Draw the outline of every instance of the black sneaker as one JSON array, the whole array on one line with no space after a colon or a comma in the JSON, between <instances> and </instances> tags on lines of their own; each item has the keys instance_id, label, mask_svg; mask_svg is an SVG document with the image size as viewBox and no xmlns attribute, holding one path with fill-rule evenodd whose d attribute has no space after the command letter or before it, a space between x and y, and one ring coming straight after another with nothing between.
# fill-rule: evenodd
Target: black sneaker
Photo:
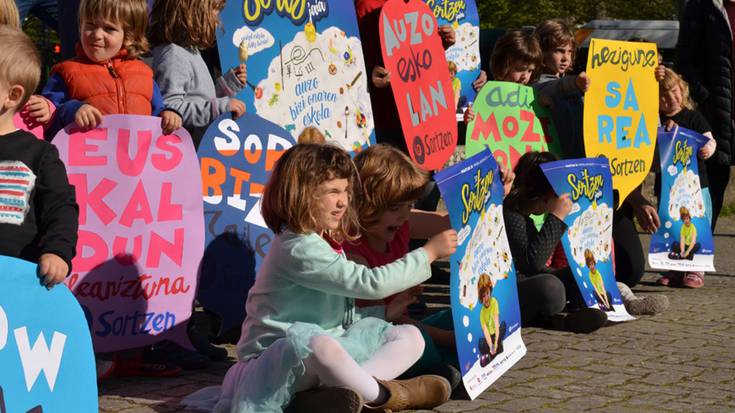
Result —
<instances>
[{"instance_id":1,"label":"black sneaker","mask_svg":"<svg viewBox=\"0 0 735 413\"><path fill-rule=\"evenodd\" d=\"M581 308L581 309L568 313L564 320L565 328L568 331L576 333L590 333L600 328L606 324L607 320L607 314L603 311L593 308Z\"/></svg>"},{"instance_id":2,"label":"black sneaker","mask_svg":"<svg viewBox=\"0 0 735 413\"><path fill-rule=\"evenodd\" d=\"M445 363L439 363L429 368L427 374L431 374L440 376L446 379L450 384L452 392L454 391L462 381L462 377L458 369L453 366L453 365Z\"/></svg>"}]
</instances>

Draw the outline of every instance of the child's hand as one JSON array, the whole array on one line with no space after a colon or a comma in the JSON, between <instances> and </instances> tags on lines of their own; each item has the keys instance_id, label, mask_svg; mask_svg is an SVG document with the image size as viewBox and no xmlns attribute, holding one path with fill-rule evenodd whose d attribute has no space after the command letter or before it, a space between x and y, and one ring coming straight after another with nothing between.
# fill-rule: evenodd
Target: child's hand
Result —
<instances>
[{"instance_id":1,"label":"child's hand","mask_svg":"<svg viewBox=\"0 0 735 413\"><path fill-rule=\"evenodd\" d=\"M183 122L181 116L177 113L173 111L169 110L165 110L160 113L161 121L161 127L165 135L169 135L175 130L181 127Z\"/></svg>"},{"instance_id":2,"label":"child's hand","mask_svg":"<svg viewBox=\"0 0 735 413\"><path fill-rule=\"evenodd\" d=\"M247 83L247 70L246 65L245 63L241 63L240 65L235 68L234 69L234 73L239 81L244 85Z\"/></svg>"},{"instance_id":3,"label":"child's hand","mask_svg":"<svg viewBox=\"0 0 735 413\"><path fill-rule=\"evenodd\" d=\"M237 99L232 98L229 103L230 111L231 111L233 115L233 119L236 119L243 115L246 111L246 108L245 103Z\"/></svg>"},{"instance_id":4,"label":"child's hand","mask_svg":"<svg viewBox=\"0 0 735 413\"><path fill-rule=\"evenodd\" d=\"M666 132L668 132L678 126L674 120L672 119L667 119L663 124L663 126Z\"/></svg>"},{"instance_id":5,"label":"child's hand","mask_svg":"<svg viewBox=\"0 0 735 413\"><path fill-rule=\"evenodd\" d=\"M51 109L47 100L40 96L36 95L32 95L29 99L27 104L25 105L24 110L37 123L45 125L50 121L51 117Z\"/></svg>"},{"instance_id":6,"label":"child's hand","mask_svg":"<svg viewBox=\"0 0 735 413\"><path fill-rule=\"evenodd\" d=\"M561 194L563 195L550 199L547 204L548 206L548 212L554 215L562 221L568 215L571 210L572 202L569 197L569 194Z\"/></svg>"},{"instance_id":7,"label":"child's hand","mask_svg":"<svg viewBox=\"0 0 735 413\"><path fill-rule=\"evenodd\" d=\"M390 72L385 69L384 67L380 66L374 66L372 72L372 76L371 74L373 84L377 88L384 88L390 86Z\"/></svg>"},{"instance_id":8,"label":"child's hand","mask_svg":"<svg viewBox=\"0 0 735 413\"><path fill-rule=\"evenodd\" d=\"M423 247L426 251L430 262L432 262L439 258L441 258L449 256L455 252L457 245L457 233L453 228L442 232L429 239L425 246Z\"/></svg>"},{"instance_id":9,"label":"child's hand","mask_svg":"<svg viewBox=\"0 0 735 413\"><path fill-rule=\"evenodd\" d=\"M698 154L699 158L703 159L704 160L708 159L715 153L716 147L716 142L714 138L710 137L709 141L704 145L702 147L699 151Z\"/></svg>"},{"instance_id":10,"label":"child's hand","mask_svg":"<svg viewBox=\"0 0 735 413\"><path fill-rule=\"evenodd\" d=\"M443 48L446 50L452 46L456 43L456 39L455 32L451 25L447 25L445 24L438 27L438 33L441 39Z\"/></svg>"},{"instance_id":11,"label":"child's hand","mask_svg":"<svg viewBox=\"0 0 735 413\"><path fill-rule=\"evenodd\" d=\"M103 114L96 108L88 104L83 104L77 111L74 118L76 124L84 129L93 129L97 127L102 121Z\"/></svg>"},{"instance_id":12,"label":"child's hand","mask_svg":"<svg viewBox=\"0 0 735 413\"><path fill-rule=\"evenodd\" d=\"M404 315L408 306L418 302L417 296L422 293L423 289L420 285L418 285L399 293L386 305L385 316L386 321L395 322L401 322L405 317Z\"/></svg>"},{"instance_id":13,"label":"child's hand","mask_svg":"<svg viewBox=\"0 0 735 413\"><path fill-rule=\"evenodd\" d=\"M487 75L485 71L481 70L479 75L478 76L472 84L475 91L479 91L487 82Z\"/></svg>"},{"instance_id":14,"label":"child's hand","mask_svg":"<svg viewBox=\"0 0 735 413\"><path fill-rule=\"evenodd\" d=\"M661 64L660 65L656 67L655 72L654 72L656 80L660 82L661 81L664 79L665 75L665 66Z\"/></svg>"},{"instance_id":15,"label":"child's hand","mask_svg":"<svg viewBox=\"0 0 735 413\"><path fill-rule=\"evenodd\" d=\"M463 116L463 120L465 124L469 124L471 122L475 119L475 114L471 103L470 103L465 111Z\"/></svg>"},{"instance_id":16,"label":"child's hand","mask_svg":"<svg viewBox=\"0 0 735 413\"><path fill-rule=\"evenodd\" d=\"M642 205L634 206L633 210L639 225L645 232L650 233L655 233L658 229L660 225L660 219L656 210L652 205L648 204L640 204Z\"/></svg>"},{"instance_id":17,"label":"child's hand","mask_svg":"<svg viewBox=\"0 0 735 413\"><path fill-rule=\"evenodd\" d=\"M582 93L586 93L586 92L589 88L590 84L590 80L586 73L587 72L581 72L580 74L576 76L575 83L578 88Z\"/></svg>"},{"instance_id":18,"label":"child's hand","mask_svg":"<svg viewBox=\"0 0 735 413\"><path fill-rule=\"evenodd\" d=\"M67 264L63 259L56 255L51 253L45 253L40 256L38 264L38 275L44 277L42 281L43 285L50 289L55 285L63 282L68 272L69 268Z\"/></svg>"},{"instance_id":19,"label":"child's hand","mask_svg":"<svg viewBox=\"0 0 735 413\"><path fill-rule=\"evenodd\" d=\"M504 163L499 163L499 169L501 177L501 180L503 184L504 194L504 198L510 191L515 178L515 174L512 169L508 169Z\"/></svg>"}]
</instances>

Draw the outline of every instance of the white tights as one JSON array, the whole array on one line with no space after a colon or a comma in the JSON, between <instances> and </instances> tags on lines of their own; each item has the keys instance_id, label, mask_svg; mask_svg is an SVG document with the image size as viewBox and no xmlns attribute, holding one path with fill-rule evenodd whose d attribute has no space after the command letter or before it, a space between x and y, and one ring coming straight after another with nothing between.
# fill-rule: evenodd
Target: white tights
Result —
<instances>
[{"instance_id":1,"label":"white tights","mask_svg":"<svg viewBox=\"0 0 735 413\"><path fill-rule=\"evenodd\" d=\"M306 370L304 375L296 379L295 390L300 391L320 386L334 387L339 386L347 386L358 392L366 402L375 402L383 399L384 394L375 379L388 380L393 379L411 367L422 355L424 348L424 342L421 334L417 328L411 325L392 326L384 335L384 343L369 360L360 365L351 357L335 339L330 336L324 335L312 337L310 344L313 353L304 360Z\"/></svg>"}]
</instances>

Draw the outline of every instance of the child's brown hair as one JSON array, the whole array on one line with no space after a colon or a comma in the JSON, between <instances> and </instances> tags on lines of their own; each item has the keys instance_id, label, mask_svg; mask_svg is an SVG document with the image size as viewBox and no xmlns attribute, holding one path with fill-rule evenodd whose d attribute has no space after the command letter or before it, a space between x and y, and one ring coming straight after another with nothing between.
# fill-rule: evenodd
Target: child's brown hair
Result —
<instances>
[{"instance_id":1,"label":"child's brown hair","mask_svg":"<svg viewBox=\"0 0 735 413\"><path fill-rule=\"evenodd\" d=\"M512 187L505 199L504 206L510 210L518 212L522 212L536 202L543 199L554 192L552 187L542 170L540 166L543 163L555 161L558 159L555 155L549 152L543 152L533 151L528 152L521 156L516 165L514 170L515 176Z\"/></svg>"},{"instance_id":2,"label":"child's brown hair","mask_svg":"<svg viewBox=\"0 0 735 413\"><path fill-rule=\"evenodd\" d=\"M588 249L585 249L583 253L585 260L586 265L589 266L591 261L592 264L596 264L596 261L594 255L592 251Z\"/></svg>"},{"instance_id":3,"label":"child's brown hair","mask_svg":"<svg viewBox=\"0 0 735 413\"><path fill-rule=\"evenodd\" d=\"M686 207L682 206L681 208L680 206L680 219L682 220L686 217L690 218L691 220L691 216L689 211Z\"/></svg>"},{"instance_id":4,"label":"child's brown hair","mask_svg":"<svg viewBox=\"0 0 735 413\"><path fill-rule=\"evenodd\" d=\"M7 87L18 85L24 87L24 94L19 105L13 110L16 112L22 108L34 92L38 85L41 73L41 59L33 43L27 35L18 29L5 25L0 25L0 43L2 45L2 53L0 53L0 83Z\"/></svg>"},{"instance_id":5,"label":"child's brown hair","mask_svg":"<svg viewBox=\"0 0 735 413\"><path fill-rule=\"evenodd\" d=\"M319 129L313 126L309 126L304 129L297 138L297 142L301 144L310 143L318 144L322 144L326 143L326 138Z\"/></svg>"},{"instance_id":6,"label":"child's brown hair","mask_svg":"<svg viewBox=\"0 0 735 413\"><path fill-rule=\"evenodd\" d=\"M570 45L572 50L570 70L573 65L577 46L575 37L570 29L566 24L559 20L546 20L537 26L534 33L537 36L542 53L552 53L556 48Z\"/></svg>"},{"instance_id":7,"label":"child's brown hair","mask_svg":"<svg viewBox=\"0 0 735 413\"><path fill-rule=\"evenodd\" d=\"M150 40L154 45L174 43L182 47L192 47L200 49L205 49L213 46L216 39L216 31L220 22L218 14L225 6L225 0L155 0L151 16Z\"/></svg>"},{"instance_id":8,"label":"child's brown hair","mask_svg":"<svg viewBox=\"0 0 735 413\"><path fill-rule=\"evenodd\" d=\"M496 41L491 57L491 70L495 80L501 80L510 72L513 67L520 64L540 66L541 59L542 55L538 40L532 33L527 33L517 30L511 30Z\"/></svg>"},{"instance_id":9,"label":"child's brown hair","mask_svg":"<svg viewBox=\"0 0 735 413\"><path fill-rule=\"evenodd\" d=\"M678 74L670 68L666 67L664 69L664 75L663 79L659 81L659 95L661 95L677 86L680 87L682 95L682 106L693 111L695 109L695 105L690 95L688 83Z\"/></svg>"},{"instance_id":10,"label":"child's brown hair","mask_svg":"<svg viewBox=\"0 0 735 413\"><path fill-rule=\"evenodd\" d=\"M7 25L11 27L16 29L20 29L20 23L19 12L15 2L15 0L0 0L0 25Z\"/></svg>"},{"instance_id":11,"label":"child's brown hair","mask_svg":"<svg viewBox=\"0 0 735 413\"><path fill-rule=\"evenodd\" d=\"M393 205L418 199L422 194L429 178L427 173L416 166L409 157L399 150L389 145L378 144L369 147L355 156L354 161L362 182L363 198L358 205L358 215L363 228L373 224L380 219L380 215Z\"/></svg>"},{"instance_id":12,"label":"child's brown hair","mask_svg":"<svg viewBox=\"0 0 735 413\"><path fill-rule=\"evenodd\" d=\"M480 275L477 286L478 290L478 298L481 302L483 296L487 294L492 294L493 286L492 281L490 277L486 272Z\"/></svg>"},{"instance_id":13,"label":"child's brown hair","mask_svg":"<svg viewBox=\"0 0 735 413\"><path fill-rule=\"evenodd\" d=\"M299 234L303 234L319 230L315 214L317 197L316 190L319 184L332 179L347 179L352 193L360 188L355 167L348 153L336 146L325 144L297 144L285 152L277 162L264 191L262 203L262 215L267 225L276 235L287 229ZM352 205L352 196L341 221L340 228L329 235L337 241L353 240L358 232L359 226L356 213Z\"/></svg>"},{"instance_id":14,"label":"child's brown hair","mask_svg":"<svg viewBox=\"0 0 735 413\"><path fill-rule=\"evenodd\" d=\"M148 23L148 8L146 0L81 0L79 7L78 19L81 31L85 22L99 19L108 20L121 25L124 31L124 39L123 46L127 51L127 58L136 58L145 53L149 50L149 45L146 36L146 30Z\"/></svg>"}]
</instances>

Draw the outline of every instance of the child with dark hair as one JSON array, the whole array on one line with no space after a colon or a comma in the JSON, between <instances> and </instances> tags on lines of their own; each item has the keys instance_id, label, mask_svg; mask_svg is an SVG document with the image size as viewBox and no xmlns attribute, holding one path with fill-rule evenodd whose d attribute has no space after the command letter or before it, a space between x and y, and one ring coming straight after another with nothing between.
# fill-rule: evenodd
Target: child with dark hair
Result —
<instances>
[{"instance_id":1,"label":"child with dark hair","mask_svg":"<svg viewBox=\"0 0 735 413\"><path fill-rule=\"evenodd\" d=\"M513 30L508 32L496 41L490 60L491 70L495 81L505 81L519 83L525 85L534 79L537 68L540 66L542 54L538 40L533 34L524 32L519 30Z\"/></svg>"}]
</instances>

